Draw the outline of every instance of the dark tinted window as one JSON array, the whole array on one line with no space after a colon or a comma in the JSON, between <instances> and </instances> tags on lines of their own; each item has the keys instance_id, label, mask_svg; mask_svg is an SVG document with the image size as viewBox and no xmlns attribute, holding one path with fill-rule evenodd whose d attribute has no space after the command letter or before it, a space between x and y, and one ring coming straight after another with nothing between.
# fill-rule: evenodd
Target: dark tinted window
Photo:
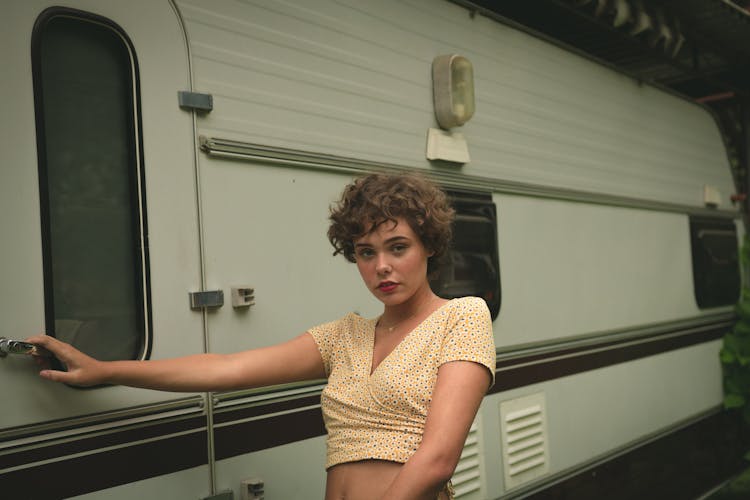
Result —
<instances>
[{"instance_id":1,"label":"dark tinted window","mask_svg":"<svg viewBox=\"0 0 750 500\"><path fill-rule=\"evenodd\" d=\"M144 356L148 335L146 252L144 247L145 213L143 209L142 178L137 131L137 74L131 49L119 32L98 18L88 18L64 11L43 14L35 29L33 50L45 269L47 331L100 359L135 359Z\"/></svg>"},{"instance_id":2,"label":"dark tinted window","mask_svg":"<svg viewBox=\"0 0 750 500\"><path fill-rule=\"evenodd\" d=\"M698 217L691 217L690 222L694 286L696 301L700 308L707 308L734 304L738 298L740 287L740 280L738 256L738 242L735 224L732 220Z\"/></svg>"},{"instance_id":3,"label":"dark tinted window","mask_svg":"<svg viewBox=\"0 0 750 500\"><path fill-rule=\"evenodd\" d=\"M500 309L501 297L500 276L498 258L496 209L490 195L481 195L448 191L456 215L452 248L437 276L430 281L434 292L444 298L453 298L471 295L485 298L494 320Z\"/></svg>"}]
</instances>

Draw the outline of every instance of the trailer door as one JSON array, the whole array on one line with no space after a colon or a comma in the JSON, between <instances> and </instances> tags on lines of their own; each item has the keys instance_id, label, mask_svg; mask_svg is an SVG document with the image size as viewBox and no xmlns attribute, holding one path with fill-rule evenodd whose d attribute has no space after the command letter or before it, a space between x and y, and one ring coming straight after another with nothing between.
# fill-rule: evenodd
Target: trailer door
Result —
<instances>
[{"instance_id":1,"label":"trailer door","mask_svg":"<svg viewBox=\"0 0 750 500\"><path fill-rule=\"evenodd\" d=\"M189 309L188 292L201 289L200 257L194 162L194 137L191 114L179 108L177 93L190 87L188 55L179 16L170 3L139 0L125 2L73 1L70 8L42 0L14 0L4 3L0 24L3 109L0 131L0 235L0 296L1 336L18 340L45 330L101 359L140 359L173 357L204 351L202 312ZM206 427L201 394L174 394L120 387L74 388L41 380L31 360L12 355L0 358L0 376L3 382L3 408L0 414L0 474L5 489L43 477L56 488L53 495L67 497L190 469L199 472L170 487L172 496L199 496L210 489L207 467Z\"/></svg>"}]
</instances>

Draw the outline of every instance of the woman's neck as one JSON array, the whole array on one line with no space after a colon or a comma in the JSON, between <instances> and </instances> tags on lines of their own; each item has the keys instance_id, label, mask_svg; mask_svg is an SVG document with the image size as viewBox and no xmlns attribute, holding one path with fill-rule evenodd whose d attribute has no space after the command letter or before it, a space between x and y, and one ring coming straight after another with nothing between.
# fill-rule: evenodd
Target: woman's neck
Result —
<instances>
[{"instance_id":1,"label":"woman's neck","mask_svg":"<svg viewBox=\"0 0 750 500\"><path fill-rule=\"evenodd\" d=\"M414 295L404 302L400 304L385 307L380 319L389 324L393 324L404 321L428 311L432 313L432 306L438 302L440 298L434 294L428 285L419 289Z\"/></svg>"}]
</instances>

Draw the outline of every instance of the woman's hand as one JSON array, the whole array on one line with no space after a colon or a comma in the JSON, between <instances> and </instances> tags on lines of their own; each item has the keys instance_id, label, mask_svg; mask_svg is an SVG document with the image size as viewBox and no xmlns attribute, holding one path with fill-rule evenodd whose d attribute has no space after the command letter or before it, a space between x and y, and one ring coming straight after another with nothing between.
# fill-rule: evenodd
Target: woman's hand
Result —
<instances>
[{"instance_id":1,"label":"woman's hand","mask_svg":"<svg viewBox=\"0 0 750 500\"><path fill-rule=\"evenodd\" d=\"M40 376L48 380L85 387L105 383L105 376L104 363L88 356L68 344L46 335L40 335L29 338L25 341L50 351L67 369L67 371L52 370L48 358L34 355L35 362L41 367Z\"/></svg>"}]
</instances>

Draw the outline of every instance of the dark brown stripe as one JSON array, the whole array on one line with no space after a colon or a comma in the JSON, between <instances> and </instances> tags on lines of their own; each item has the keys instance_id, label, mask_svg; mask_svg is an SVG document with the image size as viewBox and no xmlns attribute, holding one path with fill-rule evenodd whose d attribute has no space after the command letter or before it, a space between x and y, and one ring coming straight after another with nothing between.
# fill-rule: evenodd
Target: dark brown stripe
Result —
<instances>
[{"instance_id":1,"label":"dark brown stripe","mask_svg":"<svg viewBox=\"0 0 750 500\"><path fill-rule=\"evenodd\" d=\"M323 435L326 433L320 408L318 407L297 412L278 415L268 418L249 421L215 429L215 451L217 460L223 459Z\"/></svg>"},{"instance_id":2,"label":"dark brown stripe","mask_svg":"<svg viewBox=\"0 0 750 500\"><path fill-rule=\"evenodd\" d=\"M267 415L284 411L297 410L307 406L320 405L320 394L315 395L297 399L292 399L285 401L268 403L237 409L225 410L220 407L217 410L214 417L214 423L219 424L263 415Z\"/></svg>"},{"instance_id":3,"label":"dark brown stripe","mask_svg":"<svg viewBox=\"0 0 750 500\"><path fill-rule=\"evenodd\" d=\"M167 439L70 459L11 472L0 475L0 497L9 499L50 500L65 498L133 482L199 466L207 463L207 441L205 432L197 432Z\"/></svg>"},{"instance_id":4,"label":"dark brown stripe","mask_svg":"<svg viewBox=\"0 0 750 500\"><path fill-rule=\"evenodd\" d=\"M93 451L106 447L124 445L142 440L193 430L205 433L206 421L205 417L192 417L186 419L133 428L111 433L89 437L83 437L79 439L62 443L57 443L37 448L10 453L0 456L0 469L8 468L24 464L63 457L68 455Z\"/></svg>"},{"instance_id":5,"label":"dark brown stripe","mask_svg":"<svg viewBox=\"0 0 750 500\"><path fill-rule=\"evenodd\" d=\"M601 345L590 346L576 350L571 349L548 353L543 356L537 355L498 363L495 386L490 390L490 394L496 393L608 366L617 364L678 349L718 339L728 330L728 326L708 328L670 337L642 341L636 344L628 345L623 341L611 345L603 351ZM568 357L560 359L553 359L564 355Z\"/></svg>"}]
</instances>

